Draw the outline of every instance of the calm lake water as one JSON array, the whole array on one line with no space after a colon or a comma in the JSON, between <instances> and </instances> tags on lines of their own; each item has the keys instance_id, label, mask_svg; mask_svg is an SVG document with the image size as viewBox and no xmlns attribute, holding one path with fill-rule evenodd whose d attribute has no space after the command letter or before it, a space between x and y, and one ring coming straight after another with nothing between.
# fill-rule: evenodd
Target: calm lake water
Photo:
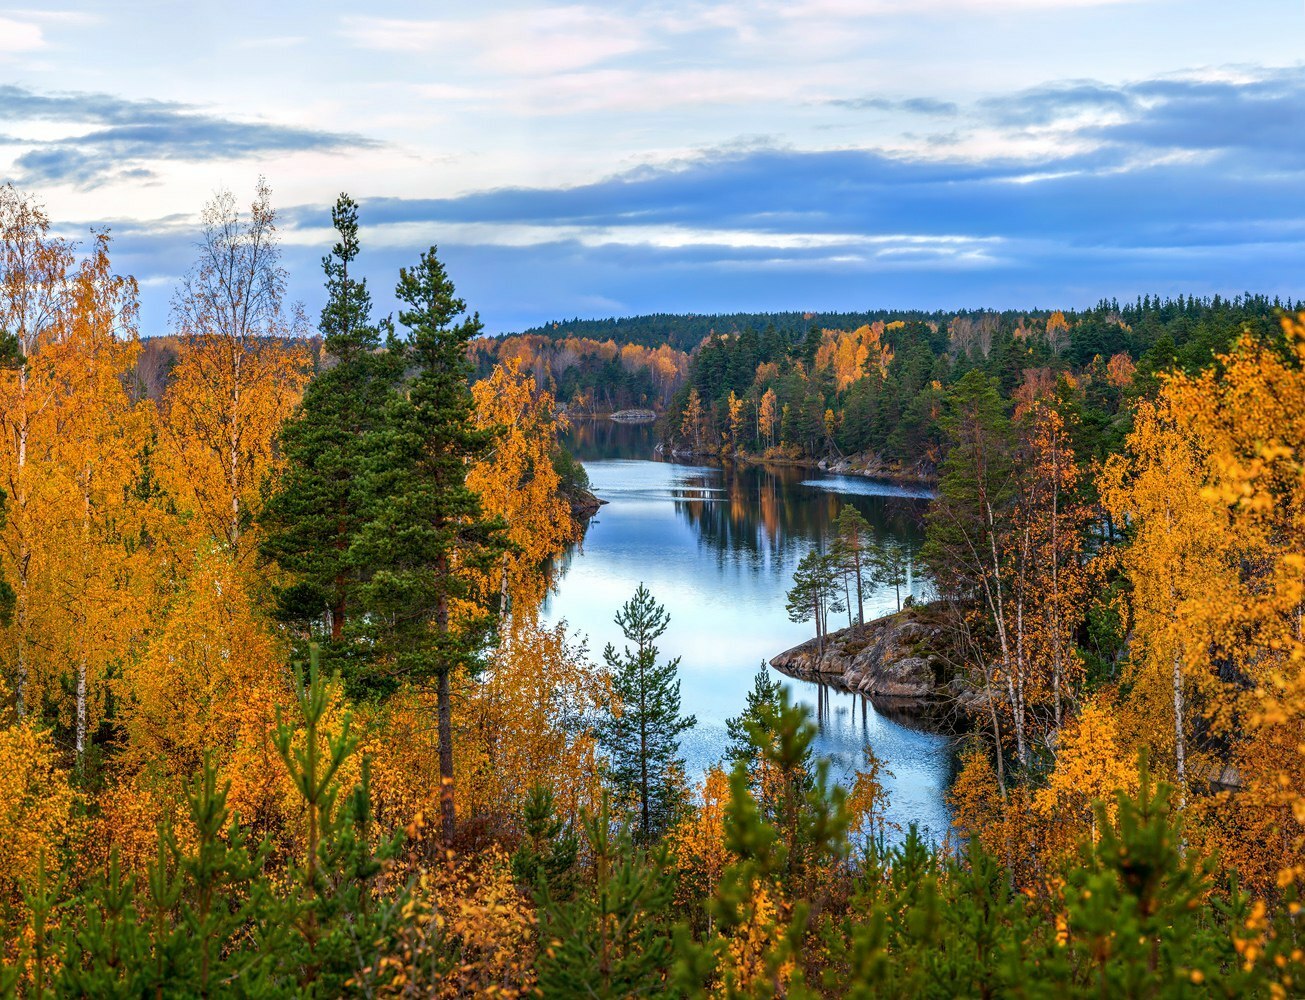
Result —
<instances>
[{"instance_id":1,"label":"calm lake water","mask_svg":"<svg viewBox=\"0 0 1305 1000\"><path fill-rule=\"evenodd\" d=\"M642 581L671 614L670 626L658 644L664 657L680 656L682 709L697 716L697 726L683 737L682 748L692 780L722 757L727 742L726 719L741 712L759 666L770 657L811 637L811 625L789 622L784 598L798 561L812 548L826 544L841 506L855 505L880 535L917 548L921 540L922 492L858 478L820 475L807 470L711 467L654 460L654 428L599 421L577 423L567 443L589 473L593 492L608 502L591 521L583 541L561 561L557 591L546 605L545 616L587 636L595 659L609 641L621 649L625 639L611 619ZM808 706L819 725L818 752L830 759L832 776L845 779L861 762L867 744L889 770L890 819L904 828L914 822L940 840L950 819L943 797L955 767L952 739L902 724L877 712L865 698L779 675L795 700ZM893 590L875 589L866 599L866 619L896 610ZM914 578L907 589L920 597L925 584Z\"/></svg>"}]
</instances>

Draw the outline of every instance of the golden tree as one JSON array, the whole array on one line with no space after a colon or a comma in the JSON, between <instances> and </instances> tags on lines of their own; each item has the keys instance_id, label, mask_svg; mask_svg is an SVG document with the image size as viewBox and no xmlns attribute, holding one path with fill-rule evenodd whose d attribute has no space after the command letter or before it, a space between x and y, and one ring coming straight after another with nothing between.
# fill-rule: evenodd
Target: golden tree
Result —
<instances>
[{"instance_id":1,"label":"golden tree","mask_svg":"<svg viewBox=\"0 0 1305 1000\"><path fill-rule=\"evenodd\" d=\"M230 191L222 190L206 206L196 262L180 286L173 304L174 323L183 339L163 406L162 435L164 460L160 471L169 491L193 518L195 530L224 544L238 559L254 548L241 543L243 533L260 508L266 478L278 467L275 440L281 424L297 404L309 372L310 357L302 345L287 341L303 327L300 316L288 317L284 308L286 276L279 263L275 216L267 184L261 179L247 219L242 216Z\"/></svg>"},{"instance_id":2,"label":"golden tree","mask_svg":"<svg viewBox=\"0 0 1305 1000\"><path fill-rule=\"evenodd\" d=\"M501 518L508 524L507 534L514 548L503 555L499 585L504 607L531 614L544 597L543 564L578 537L578 530L553 463L561 417L556 413L553 395L538 390L533 376L523 372L515 360L497 366L489 378L472 385L477 427L502 429L492 453L472 466L467 475L467 485L479 495L486 515Z\"/></svg>"},{"instance_id":3,"label":"golden tree","mask_svg":"<svg viewBox=\"0 0 1305 1000\"><path fill-rule=\"evenodd\" d=\"M60 390L44 348L57 337L65 322L69 275L74 259L72 244L51 235L49 218L36 201L7 184L0 187L0 330L15 338L20 357L14 369L0 367L0 481L7 494L7 518L2 534L6 567L16 590L15 624L6 639L5 660L13 675L17 710L21 716L33 701L29 687L39 596L34 589L45 562L40 546L51 522L52 483L35 462L37 451L50 442L49 411Z\"/></svg>"}]
</instances>

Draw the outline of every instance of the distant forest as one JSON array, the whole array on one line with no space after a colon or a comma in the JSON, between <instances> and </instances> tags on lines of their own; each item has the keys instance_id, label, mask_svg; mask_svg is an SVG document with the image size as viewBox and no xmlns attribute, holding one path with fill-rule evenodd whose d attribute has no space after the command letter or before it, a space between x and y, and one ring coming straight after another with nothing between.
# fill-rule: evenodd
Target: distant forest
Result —
<instances>
[{"instance_id":1,"label":"distant forest","mask_svg":"<svg viewBox=\"0 0 1305 1000\"><path fill-rule=\"evenodd\" d=\"M1166 370L1199 371L1245 331L1270 340L1280 337L1278 318L1301 304L1249 293L1232 298L1142 297L1128 304L1106 299L1090 310L872 311L856 313L657 314L619 319L564 321L472 344L476 372L483 378L501 361L515 359L575 414L649 405L663 413L664 438L675 447L699 453L733 453L801 460L872 454L880 462L928 474L941 459L943 434L939 421L947 389L975 368L994 378L1003 399L1029 398L1057 388L1062 404L1074 412L1075 447L1087 460L1115 450L1128 432L1130 403L1154 389L1157 374Z\"/></svg>"}]
</instances>

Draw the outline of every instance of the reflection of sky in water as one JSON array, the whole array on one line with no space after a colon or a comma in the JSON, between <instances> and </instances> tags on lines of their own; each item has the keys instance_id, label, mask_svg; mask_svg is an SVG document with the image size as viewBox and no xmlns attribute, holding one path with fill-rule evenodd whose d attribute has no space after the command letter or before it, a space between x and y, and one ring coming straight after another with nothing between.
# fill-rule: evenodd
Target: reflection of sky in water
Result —
<instances>
[{"instance_id":1,"label":"reflection of sky in water","mask_svg":"<svg viewBox=\"0 0 1305 1000\"><path fill-rule=\"evenodd\" d=\"M697 715L698 726L683 738L683 750L693 779L722 755L726 741L725 720L741 711L760 662L811 637L810 625L788 622L784 597L797 561L824 535L841 502L855 502L882 536L918 545L918 523L889 508L868 480L846 480L859 489L854 497L831 492L845 477L803 482L808 473L780 478L755 469L721 469L628 459L599 460L584 453L594 492L608 502L590 524L581 548L566 559L557 591L545 608L549 620L566 619L573 629L588 635L591 654L597 659L608 641L620 648L625 640L611 618L642 581L669 611L672 623L659 644L664 656L679 656L683 711ZM914 820L941 837L948 819L941 797L951 774L952 753L947 738L910 729L878 714L858 696L828 690L818 747L831 760L832 773L846 775L861 762L861 749L868 741L890 772L891 818L903 826ZM895 609L894 593L879 589L866 597L867 617ZM817 687L811 683L788 681L793 696L816 713ZM627 433L651 436L649 428L631 428ZM630 455L629 441L624 439L621 454Z\"/></svg>"},{"instance_id":2,"label":"reflection of sky in water","mask_svg":"<svg viewBox=\"0 0 1305 1000\"><path fill-rule=\"evenodd\" d=\"M819 479L810 479L802 481L801 486L845 495L895 497L923 499L931 499L935 493L926 487L905 486L858 477L839 475L830 475Z\"/></svg>"}]
</instances>

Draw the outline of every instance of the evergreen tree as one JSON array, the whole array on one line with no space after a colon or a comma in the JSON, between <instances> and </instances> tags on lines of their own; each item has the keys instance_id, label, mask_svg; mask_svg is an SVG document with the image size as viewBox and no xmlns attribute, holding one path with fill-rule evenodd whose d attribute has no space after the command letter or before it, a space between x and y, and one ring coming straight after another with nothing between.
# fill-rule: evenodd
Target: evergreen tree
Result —
<instances>
[{"instance_id":1,"label":"evergreen tree","mask_svg":"<svg viewBox=\"0 0 1305 1000\"><path fill-rule=\"evenodd\" d=\"M452 840L455 823L450 674L459 668L477 674L498 619L498 588L485 585L507 546L502 521L484 516L479 496L465 485L468 466L488 453L497 437L496 429L478 429L474 423L466 345L482 330L478 315L468 316L432 246L415 268L401 270L395 296L405 305L398 318L409 334L401 352L412 375L405 392L391 394L378 429L369 436L365 484L367 520L350 550L350 558L371 571L361 593L386 667L369 669L364 684L381 693L401 684L436 684L442 829L446 844Z\"/></svg>"},{"instance_id":2,"label":"evergreen tree","mask_svg":"<svg viewBox=\"0 0 1305 1000\"><path fill-rule=\"evenodd\" d=\"M393 833L374 850L368 761L363 758L360 781L341 802L340 768L357 752L358 741L351 731L351 716L346 712L334 735L327 729L332 701L330 689L321 674L317 646L311 647L308 677L298 676L298 705L302 731L279 718L273 740L300 798L307 826L303 854L288 867L288 891L278 924L289 931L286 942L277 951L300 996L338 997L358 972L358 955L379 940L385 914L373 898L373 882L386 860L396 854L402 833Z\"/></svg>"},{"instance_id":3,"label":"evergreen tree","mask_svg":"<svg viewBox=\"0 0 1305 1000\"><path fill-rule=\"evenodd\" d=\"M639 812L639 839L648 842L667 827L681 798L684 761L679 755L679 736L696 724L695 716L680 716L680 686L677 676L679 657L659 665L656 641L666 630L670 616L642 583L614 617L629 643L620 654L608 643L603 655L613 674L613 691L619 701L619 714L607 721L602 737L611 760L610 778L619 796L636 800Z\"/></svg>"},{"instance_id":4,"label":"evergreen tree","mask_svg":"<svg viewBox=\"0 0 1305 1000\"><path fill-rule=\"evenodd\" d=\"M894 588L897 612L902 610L901 588L907 584L912 564L910 549L906 544L886 537L876 545L871 554L871 565L874 582Z\"/></svg>"},{"instance_id":5,"label":"evergreen tree","mask_svg":"<svg viewBox=\"0 0 1305 1000\"><path fill-rule=\"evenodd\" d=\"M518 884L533 888L539 905L546 899L556 902L569 900L574 893L579 846L579 840L571 825L557 815L552 790L537 784L528 792L523 812L525 838L512 857L513 874Z\"/></svg>"},{"instance_id":6,"label":"evergreen tree","mask_svg":"<svg viewBox=\"0 0 1305 1000\"><path fill-rule=\"evenodd\" d=\"M729 740L726 751L725 758L732 766L740 762L750 766L756 752L754 731L760 728L764 731L766 726L767 710L772 711L779 705L781 686L779 680L772 680L764 660L754 678L753 688L747 693L744 711L740 715L727 719L726 726Z\"/></svg>"},{"instance_id":7,"label":"evergreen tree","mask_svg":"<svg viewBox=\"0 0 1305 1000\"><path fill-rule=\"evenodd\" d=\"M835 554L841 570L854 587L856 599L856 623L864 626L864 583L871 567L867 565L866 550L871 537L870 526L860 511L850 504L844 504L833 523L837 534Z\"/></svg>"},{"instance_id":8,"label":"evergreen tree","mask_svg":"<svg viewBox=\"0 0 1305 1000\"><path fill-rule=\"evenodd\" d=\"M788 591L786 607L790 620L796 623L814 621L819 654L823 655L825 640L828 630L828 614L841 612L846 609L839 595L839 588L833 559L828 555L813 550L801 559L794 575L793 587Z\"/></svg>"},{"instance_id":9,"label":"evergreen tree","mask_svg":"<svg viewBox=\"0 0 1305 1000\"><path fill-rule=\"evenodd\" d=\"M306 387L300 409L281 429L281 446L287 462L279 492L270 499L263 516L266 535L261 552L291 574L295 581L277 592L277 615L323 641L326 656L345 654L348 622L358 614L358 589L363 575L351 547L365 519L364 479L360 475L367 435L374 433L387 398L401 372L398 353L380 351L381 329L370 320L371 300L365 281L354 278L349 271L359 252L357 205L343 193L331 213L340 238L323 262L328 298L319 321L329 362ZM361 656L368 647L354 643L347 650Z\"/></svg>"},{"instance_id":10,"label":"evergreen tree","mask_svg":"<svg viewBox=\"0 0 1305 1000\"><path fill-rule=\"evenodd\" d=\"M595 882L564 902L544 890L539 905L539 935L542 949L537 962L537 994L544 997L591 997L597 1000L620 1000L663 992L672 955L669 910L674 891L672 868L663 848L650 850L636 847L627 828L621 827L614 833L605 799L599 814L586 821L585 829Z\"/></svg>"}]
</instances>

